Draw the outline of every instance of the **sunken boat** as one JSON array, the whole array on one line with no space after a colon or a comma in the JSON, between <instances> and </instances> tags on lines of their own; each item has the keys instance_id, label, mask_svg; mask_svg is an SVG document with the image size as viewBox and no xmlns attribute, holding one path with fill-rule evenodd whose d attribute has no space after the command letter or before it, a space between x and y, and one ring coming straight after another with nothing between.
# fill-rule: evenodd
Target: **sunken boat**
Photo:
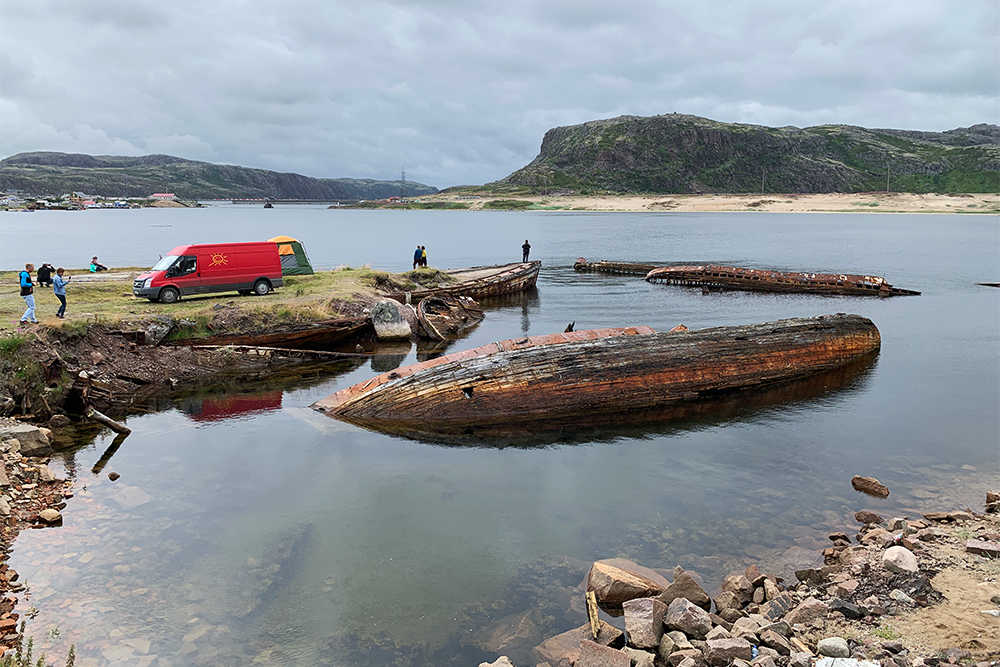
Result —
<instances>
[{"instance_id":1,"label":"sunken boat","mask_svg":"<svg viewBox=\"0 0 1000 667\"><path fill-rule=\"evenodd\" d=\"M666 266L653 269L646 276L646 282L698 286L708 289L830 294L858 296L917 296L921 292L894 287L887 282L884 277L863 275L776 271L714 265L687 265L683 266Z\"/></svg>"},{"instance_id":2,"label":"sunken boat","mask_svg":"<svg viewBox=\"0 0 1000 667\"><path fill-rule=\"evenodd\" d=\"M479 304L470 297L465 296L453 297L444 295L424 298L418 304L416 308L417 317L420 325L420 335L431 340L442 341L457 339L481 322L485 316Z\"/></svg>"},{"instance_id":3,"label":"sunken boat","mask_svg":"<svg viewBox=\"0 0 1000 667\"><path fill-rule=\"evenodd\" d=\"M173 342L172 345L223 346L242 346L273 347L304 350L315 349L323 349L350 337L364 333L365 329L372 327L368 317L358 317L319 321L305 324L271 328L266 332L259 332L243 334L227 334L198 338L189 338Z\"/></svg>"},{"instance_id":4,"label":"sunken boat","mask_svg":"<svg viewBox=\"0 0 1000 667\"><path fill-rule=\"evenodd\" d=\"M532 261L498 265L474 267L452 270L446 272L455 282L430 288L390 294L386 296L405 303L416 303L427 297L449 296L454 297L466 296L476 300L485 298L526 291L535 287L541 266L541 261Z\"/></svg>"},{"instance_id":5,"label":"sunken boat","mask_svg":"<svg viewBox=\"0 0 1000 667\"><path fill-rule=\"evenodd\" d=\"M648 410L680 402L702 400L741 390L791 381L843 366L880 348L880 332L869 319L856 315L838 315L792 319L756 324L689 331L681 327L661 334L646 326L587 330L506 340L400 368L339 391L311 406L343 420L377 430L467 430L482 426L562 420L574 417Z\"/></svg>"},{"instance_id":6,"label":"sunken boat","mask_svg":"<svg viewBox=\"0 0 1000 667\"><path fill-rule=\"evenodd\" d=\"M606 260L590 261L583 257L579 257L574 264L574 270L581 272L588 272L618 274L637 275L645 276L651 271L665 265L661 263L657 264L621 262L614 262Z\"/></svg>"}]
</instances>

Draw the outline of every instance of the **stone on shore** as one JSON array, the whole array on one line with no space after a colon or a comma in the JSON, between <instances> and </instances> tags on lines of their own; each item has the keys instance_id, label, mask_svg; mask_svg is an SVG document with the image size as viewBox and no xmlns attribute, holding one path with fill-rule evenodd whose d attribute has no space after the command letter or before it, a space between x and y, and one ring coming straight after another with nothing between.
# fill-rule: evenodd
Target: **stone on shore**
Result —
<instances>
[{"instance_id":1,"label":"stone on shore","mask_svg":"<svg viewBox=\"0 0 1000 667\"><path fill-rule=\"evenodd\" d=\"M38 516L41 520L47 523L52 524L59 522L62 518L61 513L55 509L49 508L41 511Z\"/></svg>"},{"instance_id":2,"label":"stone on shore","mask_svg":"<svg viewBox=\"0 0 1000 667\"><path fill-rule=\"evenodd\" d=\"M489 663L484 662L480 663L479 667L515 667L511 662L507 656L500 656L495 662Z\"/></svg>"},{"instance_id":3,"label":"stone on shore","mask_svg":"<svg viewBox=\"0 0 1000 667\"><path fill-rule=\"evenodd\" d=\"M809 597L804 600L791 611L784 616L784 620L791 626L798 624L807 624L819 618L824 618L829 609L826 604L814 597Z\"/></svg>"},{"instance_id":4,"label":"stone on shore","mask_svg":"<svg viewBox=\"0 0 1000 667\"><path fill-rule=\"evenodd\" d=\"M532 658L538 662L547 662L553 667L569 667L577 658L582 640L593 640L590 623L579 627L549 638L534 648L532 652ZM594 641L605 646L616 646L624 644L622 631L601 620L598 636Z\"/></svg>"},{"instance_id":5,"label":"stone on shore","mask_svg":"<svg viewBox=\"0 0 1000 667\"><path fill-rule=\"evenodd\" d=\"M645 577L623 569L595 561L588 576L588 590L594 591L598 601L604 605L611 607L620 607L625 601L638 598L652 597L660 594L663 590L658 584Z\"/></svg>"},{"instance_id":6,"label":"stone on shore","mask_svg":"<svg viewBox=\"0 0 1000 667\"><path fill-rule=\"evenodd\" d=\"M750 661L753 657L751 644L747 640L740 638L707 640L704 652L705 661L712 667L724 667L736 659Z\"/></svg>"},{"instance_id":7,"label":"stone on shore","mask_svg":"<svg viewBox=\"0 0 1000 667\"><path fill-rule=\"evenodd\" d=\"M1000 557L1000 542L988 540L967 539L965 545L965 551L971 553L994 558Z\"/></svg>"},{"instance_id":8,"label":"stone on shore","mask_svg":"<svg viewBox=\"0 0 1000 667\"><path fill-rule=\"evenodd\" d=\"M604 646L589 640L583 640L580 644L579 653L573 667L630 667L629 655L619 650Z\"/></svg>"},{"instance_id":9,"label":"stone on shore","mask_svg":"<svg viewBox=\"0 0 1000 667\"><path fill-rule=\"evenodd\" d=\"M379 340L408 340L412 333L411 327L402 313L403 305L396 301L389 299L385 299L375 304L371 310L370 317Z\"/></svg>"},{"instance_id":10,"label":"stone on shore","mask_svg":"<svg viewBox=\"0 0 1000 667\"><path fill-rule=\"evenodd\" d=\"M819 641L817 645L817 652L821 655L836 658L850 658L850 650L847 641L840 637L829 637Z\"/></svg>"},{"instance_id":11,"label":"stone on shore","mask_svg":"<svg viewBox=\"0 0 1000 667\"><path fill-rule=\"evenodd\" d=\"M49 439L42 430L35 426L27 424L17 424L12 426L0 427L0 440L12 439L17 441L19 451L22 456L31 457L49 456L53 453ZM13 443L10 449L14 449Z\"/></svg>"},{"instance_id":12,"label":"stone on shore","mask_svg":"<svg viewBox=\"0 0 1000 667\"><path fill-rule=\"evenodd\" d=\"M634 647L642 649L658 647L664 631L663 618L668 607L657 598L640 598L627 601L623 603L625 626L626 631L631 643Z\"/></svg>"},{"instance_id":13,"label":"stone on shore","mask_svg":"<svg viewBox=\"0 0 1000 667\"><path fill-rule=\"evenodd\" d=\"M883 567L892 572L902 574L912 574L917 572L919 568L916 557L911 551L901 546L892 546L883 553L882 560Z\"/></svg>"},{"instance_id":14,"label":"stone on shore","mask_svg":"<svg viewBox=\"0 0 1000 667\"><path fill-rule=\"evenodd\" d=\"M887 498L890 493L889 489L875 478L871 477L864 477L856 475L851 480L853 488L858 491L870 496L880 498Z\"/></svg>"},{"instance_id":15,"label":"stone on shore","mask_svg":"<svg viewBox=\"0 0 1000 667\"><path fill-rule=\"evenodd\" d=\"M671 601L664 618L664 623L669 629L683 632L687 637L704 638L712 628L712 623L708 613L685 598L679 597Z\"/></svg>"},{"instance_id":16,"label":"stone on shore","mask_svg":"<svg viewBox=\"0 0 1000 667\"><path fill-rule=\"evenodd\" d=\"M627 647L622 650L629 657L630 665L633 667L655 667L655 654L644 650L636 649Z\"/></svg>"},{"instance_id":17,"label":"stone on shore","mask_svg":"<svg viewBox=\"0 0 1000 667\"><path fill-rule=\"evenodd\" d=\"M677 568L673 581L668 588L659 595L659 599L666 605L671 605L674 600L680 598L685 599L707 611L711 608L712 601L707 592L684 570Z\"/></svg>"},{"instance_id":18,"label":"stone on shore","mask_svg":"<svg viewBox=\"0 0 1000 667\"><path fill-rule=\"evenodd\" d=\"M881 524L885 521L881 516L868 510L862 510L855 513L854 517L857 522L867 525L870 524Z\"/></svg>"}]
</instances>

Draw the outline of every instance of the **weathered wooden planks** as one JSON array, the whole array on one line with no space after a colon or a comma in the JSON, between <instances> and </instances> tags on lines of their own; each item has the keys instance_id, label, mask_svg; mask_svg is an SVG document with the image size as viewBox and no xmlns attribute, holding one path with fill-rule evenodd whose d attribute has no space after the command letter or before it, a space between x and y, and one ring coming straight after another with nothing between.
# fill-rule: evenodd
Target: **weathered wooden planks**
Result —
<instances>
[{"instance_id":1,"label":"weathered wooden planks","mask_svg":"<svg viewBox=\"0 0 1000 667\"><path fill-rule=\"evenodd\" d=\"M784 272L712 265L663 266L652 270L646 276L646 281L650 282L754 291L789 292L809 292L861 296L882 296L921 295L918 291L892 287L883 277L851 274L832 274L801 272Z\"/></svg>"},{"instance_id":2,"label":"weathered wooden planks","mask_svg":"<svg viewBox=\"0 0 1000 667\"><path fill-rule=\"evenodd\" d=\"M483 298L525 291L535 286L541 266L541 261L528 262L503 265L476 267L447 271L448 274L459 280L459 282L436 288L417 290L406 293L396 293L386 295L399 301L416 303L430 296L450 296L454 297L465 296L478 300Z\"/></svg>"},{"instance_id":3,"label":"weathered wooden planks","mask_svg":"<svg viewBox=\"0 0 1000 667\"><path fill-rule=\"evenodd\" d=\"M879 331L871 321L861 316L840 314L821 317L792 319L753 325L661 333L653 332L649 327L582 331L499 342L406 367L362 382L315 403L312 407L351 422L421 426L444 424L451 426L525 422L653 408L675 402L701 399L731 390L783 382L841 366L880 347Z\"/></svg>"}]
</instances>

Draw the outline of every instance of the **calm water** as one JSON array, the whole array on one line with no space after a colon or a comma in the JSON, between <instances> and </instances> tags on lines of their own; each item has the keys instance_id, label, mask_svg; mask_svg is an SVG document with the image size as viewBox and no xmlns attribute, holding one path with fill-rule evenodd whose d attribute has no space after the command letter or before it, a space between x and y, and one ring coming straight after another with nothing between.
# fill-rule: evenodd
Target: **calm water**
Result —
<instances>
[{"instance_id":1,"label":"calm water","mask_svg":"<svg viewBox=\"0 0 1000 667\"><path fill-rule=\"evenodd\" d=\"M663 424L586 429L538 439L534 447L443 446L368 432L312 412L309 403L376 373L370 364L345 366L291 386L194 397L127 421L133 431L98 475L91 469L113 441L105 434L64 460L80 487L59 529L27 531L17 541L11 563L30 584L36 639L60 655L73 642L89 664L218 665L468 665L495 658L480 636L502 618L528 613L545 636L582 624L577 588L588 560L624 555L651 567L696 569L713 586L730 570L756 562L784 571L815 560L829 530L854 530L853 512L866 507L887 515L982 504L986 490L1000 480L1000 290L974 285L1000 279L1000 228L995 217L838 214L658 214L375 212L221 207L198 210L89 211L81 213L0 214L2 269L29 262L79 267L96 252L106 264L148 266L175 244L258 240L284 233L301 239L317 267L367 264L390 271L408 269L413 245L426 244L431 265L449 269L517 260L525 237L543 266L536 293L488 307L487 319L452 351L520 335L628 324L696 328L838 312L865 314L881 329L883 344L878 358L841 374ZM644 283L640 278L575 274L571 263L579 256L638 261L698 261L777 269L875 273L924 296L888 299L717 293ZM853 474L875 475L893 491L888 501L870 499L851 491ZM534 664L509 650L516 664Z\"/></svg>"}]
</instances>

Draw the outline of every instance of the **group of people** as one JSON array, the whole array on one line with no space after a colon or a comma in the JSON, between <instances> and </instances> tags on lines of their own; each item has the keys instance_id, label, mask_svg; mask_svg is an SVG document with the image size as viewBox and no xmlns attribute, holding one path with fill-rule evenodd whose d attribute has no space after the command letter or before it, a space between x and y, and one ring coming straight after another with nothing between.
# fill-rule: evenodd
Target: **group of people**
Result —
<instances>
[{"instance_id":1,"label":"group of people","mask_svg":"<svg viewBox=\"0 0 1000 667\"><path fill-rule=\"evenodd\" d=\"M66 287L73 277L65 275L65 269L61 267L55 269L50 263L44 263L39 268L36 275L39 286L51 286L54 294L60 302L60 306L56 313L56 318L65 319L66 303ZM34 264L27 263L24 270L19 273L20 295L26 303L26 309L20 320L20 324L33 324L38 323L35 312L36 308L32 275L35 270Z\"/></svg>"},{"instance_id":2,"label":"group of people","mask_svg":"<svg viewBox=\"0 0 1000 667\"><path fill-rule=\"evenodd\" d=\"M37 324L34 290L35 283L32 278L33 272L39 286L52 287L54 295L58 298L60 305L55 315L60 319L64 319L67 305L66 296L66 287L73 277L65 275L65 269L61 267L55 269L51 263L42 263L35 274L34 264L27 263L24 270L19 273L20 295L26 303L26 309L20 320L20 324ZM93 273L108 270L108 267L100 263L97 256L93 256L88 270Z\"/></svg>"},{"instance_id":3,"label":"group of people","mask_svg":"<svg viewBox=\"0 0 1000 667\"><path fill-rule=\"evenodd\" d=\"M413 256L413 268L414 270L419 267L427 267L427 254L425 246L417 245L416 249Z\"/></svg>"}]
</instances>

